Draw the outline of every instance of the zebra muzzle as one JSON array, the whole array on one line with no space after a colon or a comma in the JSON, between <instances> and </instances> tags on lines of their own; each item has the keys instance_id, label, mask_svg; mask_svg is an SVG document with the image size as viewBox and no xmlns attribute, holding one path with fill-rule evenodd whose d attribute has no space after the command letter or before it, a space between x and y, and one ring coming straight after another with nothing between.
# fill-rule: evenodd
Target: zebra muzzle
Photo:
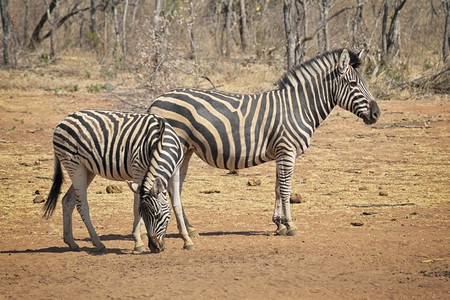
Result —
<instances>
[{"instance_id":1,"label":"zebra muzzle","mask_svg":"<svg viewBox=\"0 0 450 300\"><path fill-rule=\"evenodd\" d=\"M369 102L369 105L370 107L366 114L363 115L363 120L365 124L370 125L376 123L381 114L379 107L376 101L373 100Z\"/></svg>"},{"instance_id":2,"label":"zebra muzzle","mask_svg":"<svg viewBox=\"0 0 450 300\"><path fill-rule=\"evenodd\" d=\"M164 248L165 243L163 238L160 239L156 236L150 236L149 239L149 248L152 253L159 253L163 251L164 251L165 246Z\"/></svg>"}]
</instances>

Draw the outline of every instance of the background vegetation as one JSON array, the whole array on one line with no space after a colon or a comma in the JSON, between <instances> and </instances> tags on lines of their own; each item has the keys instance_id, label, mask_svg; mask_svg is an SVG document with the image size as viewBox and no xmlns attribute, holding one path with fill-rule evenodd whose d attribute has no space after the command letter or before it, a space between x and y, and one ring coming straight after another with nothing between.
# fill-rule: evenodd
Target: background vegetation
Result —
<instances>
[{"instance_id":1,"label":"background vegetation","mask_svg":"<svg viewBox=\"0 0 450 300\"><path fill-rule=\"evenodd\" d=\"M344 47L357 51L364 49L366 53L363 69L372 84L379 89L376 96L382 97L391 89L418 88L446 93L450 90L448 55L449 39L449 0L169 0L0 0L2 27L3 55L0 88L51 89L57 93L113 91L119 97L130 95L149 99L171 88L190 85L241 92L254 92L272 88L266 82L274 82L289 67L324 51Z\"/></svg>"}]
</instances>

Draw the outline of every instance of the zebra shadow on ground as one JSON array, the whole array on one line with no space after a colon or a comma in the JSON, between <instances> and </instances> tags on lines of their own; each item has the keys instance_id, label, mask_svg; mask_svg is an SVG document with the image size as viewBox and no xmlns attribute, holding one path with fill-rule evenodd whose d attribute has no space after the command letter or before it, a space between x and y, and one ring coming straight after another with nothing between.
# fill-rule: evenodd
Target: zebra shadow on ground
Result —
<instances>
[{"instance_id":1,"label":"zebra shadow on ground","mask_svg":"<svg viewBox=\"0 0 450 300\"><path fill-rule=\"evenodd\" d=\"M16 250L13 249L9 250L0 250L0 254L16 254L39 253L56 253L60 254L74 252L84 252L90 255L103 255L107 254L126 255L134 254L132 250L127 248L122 249L118 248L112 248L108 247L105 252L99 252L93 247L88 247L84 246L75 251L70 249L66 246L52 246L50 247L34 249ZM211 232L200 232L199 237L222 236L269 236L273 233L265 231L215 231ZM105 235L101 235L100 238L103 241L128 241L132 242L133 238L131 234L124 235L118 234L109 234ZM166 238L180 238L179 233L171 233L166 235ZM77 241L90 242L90 238L82 238L80 239L74 239Z\"/></svg>"},{"instance_id":2,"label":"zebra shadow on ground","mask_svg":"<svg viewBox=\"0 0 450 300\"><path fill-rule=\"evenodd\" d=\"M102 252L97 251L95 247L91 246L83 246L76 250L71 250L67 245L61 246L53 246L45 248L32 249L18 250L0 250L0 254L12 254L35 253L60 253L81 252L85 252L91 255L115 254L119 255L123 255L132 253L132 250L130 250L132 246L133 239L131 234L126 235L114 234L110 234L106 235L101 235L100 238L101 241L130 241L130 249L125 248L125 249L107 247L106 251ZM92 240L88 237L84 238L75 238L75 241L89 242Z\"/></svg>"},{"instance_id":3,"label":"zebra shadow on ground","mask_svg":"<svg viewBox=\"0 0 450 300\"><path fill-rule=\"evenodd\" d=\"M270 232L262 231L215 231L213 232L199 232L200 237L203 236L268 236L272 234ZM179 235L174 235L177 236Z\"/></svg>"},{"instance_id":4,"label":"zebra shadow on ground","mask_svg":"<svg viewBox=\"0 0 450 300\"><path fill-rule=\"evenodd\" d=\"M53 246L51 247L34 249L16 250L0 250L0 254L16 254L39 253L56 253L60 254L74 252L85 252L91 255L102 255L109 254L124 255L129 254L133 251L127 249L111 248L107 248L106 251L102 252L97 251L94 247L81 247L77 250L72 250L65 246L63 247Z\"/></svg>"}]
</instances>

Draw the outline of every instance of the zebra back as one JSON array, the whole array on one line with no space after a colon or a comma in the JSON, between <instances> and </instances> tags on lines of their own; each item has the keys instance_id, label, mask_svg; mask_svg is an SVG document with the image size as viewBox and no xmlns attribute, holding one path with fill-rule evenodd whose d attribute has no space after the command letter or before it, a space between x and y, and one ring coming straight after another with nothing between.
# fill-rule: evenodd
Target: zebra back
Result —
<instances>
[{"instance_id":1,"label":"zebra back","mask_svg":"<svg viewBox=\"0 0 450 300\"><path fill-rule=\"evenodd\" d=\"M178 150L181 146L172 128L165 125L163 118L154 115L103 111L86 110L73 113L67 117L56 127L53 138L54 149L56 154L69 172L79 164L83 164L90 172L108 179L123 181L138 177L143 178L149 167L153 156L152 152L160 137L160 128L164 125L167 147L174 149L165 151L172 153L175 157L164 156L176 165L163 164L168 170L162 171L166 180L168 175L177 166L181 151Z\"/></svg>"}]
</instances>

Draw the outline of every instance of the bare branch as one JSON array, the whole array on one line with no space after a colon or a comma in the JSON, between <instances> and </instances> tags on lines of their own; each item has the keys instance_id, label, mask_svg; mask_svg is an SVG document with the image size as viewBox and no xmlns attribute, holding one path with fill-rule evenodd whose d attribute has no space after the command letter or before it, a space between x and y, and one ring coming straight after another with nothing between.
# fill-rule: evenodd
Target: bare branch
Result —
<instances>
[{"instance_id":1,"label":"bare branch","mask_svg":"<svg viewBox=\"0 0 450 300\"><path fill-rule=\"evenodd\" d=\"M326 26L326 24L344 12L348 10L355 9L364 6L368 1L369 0L365 0L365 1L358 4L357 5L347 6L341 9L333 14L321 23L314 31L311 35L305 37L301 40L301 44L306 42L313 39L319 32L321 30Z\"/></svg>"},{"instance_id":2,"label":"bare branch","mask_svg":"<svg viewBox=\"0 0 450 300\"><path fill-rule=\"evenodd\" d=\"M68 19L77 14L85 11L91 9L90 7L85 7L87 8L84 8L72 11L59 20L55 27L55 31L56 30L64 24ZM51 31L49 31L39 40L42 41L50 37L51 33Z\"/></svg>"}]
</instances>

